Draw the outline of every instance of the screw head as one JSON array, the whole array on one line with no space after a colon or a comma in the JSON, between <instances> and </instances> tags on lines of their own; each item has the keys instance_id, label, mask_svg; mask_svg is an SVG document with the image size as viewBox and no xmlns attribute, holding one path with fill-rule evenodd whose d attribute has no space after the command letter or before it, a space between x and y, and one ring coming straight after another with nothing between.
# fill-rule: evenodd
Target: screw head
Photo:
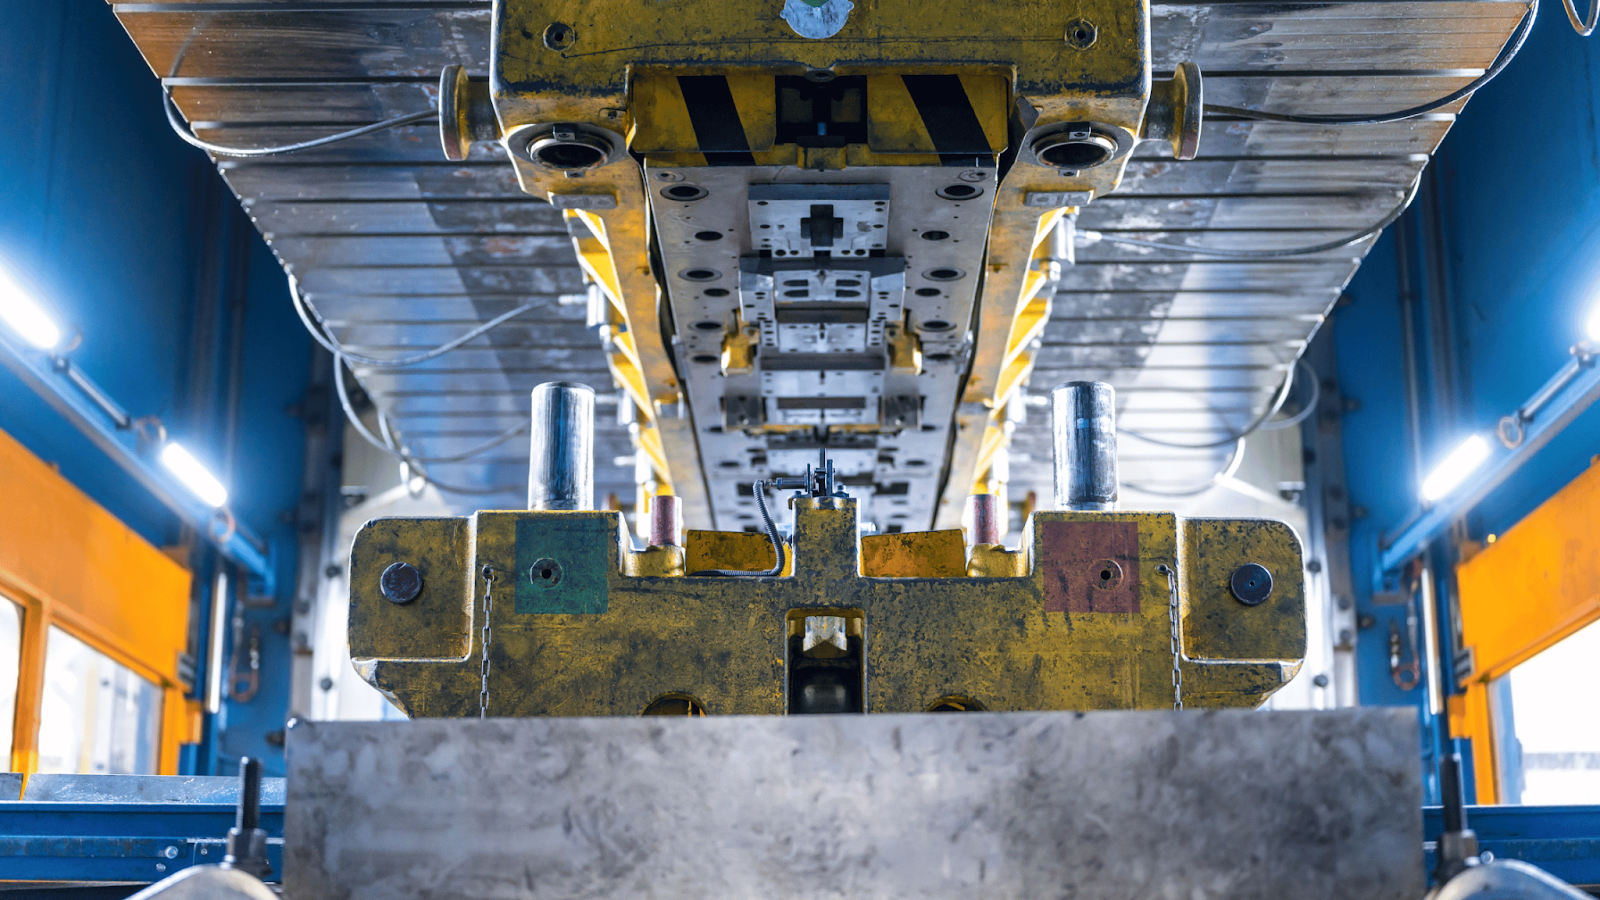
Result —
<instances>
[{"instance_id":1,"label":"screw head","mask_svg":"<svg viewBox=\"0 0 1600 900\"><path fill-rule=\"evenodd\" d=\"M1230 579L1230 590L1237 600L1247 606L1255 606L1261 604L1270 596L1273 586L1272 573L1267 569L1258 563L1247 563L1235 569Z\"/></svg>"},{"instance_id":2,"label":"screw head","mask_svg":"<svg viewBox=\"0 0 1600 900\"><path fill-rule=\"evenodd\" d=\"M388 566L381 575L380 584L383 595L389 600L397 604L406 604L417 598L423 588L423 581L420 572L408 562L397 562Z\"/></svg>"},{"instance_id":3,"label":"screw head","mask_svg":"<svg viewBox=\"0 0 1600 900\"><path fill-rule=\"evenodd\" d=\"M163 856L168 859L175 859L179 853L178 847L170 845L163 850Z\"/></svg>"}]
</instances>

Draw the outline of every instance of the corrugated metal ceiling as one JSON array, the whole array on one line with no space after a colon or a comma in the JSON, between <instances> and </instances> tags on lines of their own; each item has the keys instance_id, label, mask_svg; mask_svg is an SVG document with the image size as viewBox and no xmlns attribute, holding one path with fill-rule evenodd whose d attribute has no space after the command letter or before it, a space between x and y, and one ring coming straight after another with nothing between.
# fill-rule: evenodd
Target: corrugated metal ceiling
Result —
<instances>
[{"instance_id":1,"label":"corrugated metal ceiling","mask_svg":"<svg viewBox=\"0 0 1600 900\"><path fill-rule=\"evenodd\" d=\"M542 381L564 379L610 384L599 345L584 325L584 308L557 303L583 287L559 212L521 192L499 148L479 146L465 163L444 161L434 125L424 122L285 157L221 161L222 172L317 312L350 348L373 356L402 355L434 346L483 321L531 300L539 308L434 361L402 369L356 368L361 382L419 456L452 456L525 421L529 388ZM1372 243L1307 257L1257 261L1196 259L1177 252L1090 243L1064 278L1030 386L1037 393L1068 379L1101 379L1118 387L1124 427L1182 443L1206 443L1242 426L1265 406ZM439 69L456 62L479 74L489 67L490 7L479 0L197 0L193 2L113 3L114 9L201 138L228 146L266 146L316 137L433 106ZM1464 85L1489 65L1527 7L1517 0L1321 3L1206 2L1152 6L1156 72L1192 59L1204 70L1206 102L1303 113L1383 112L1432 100ZM1390 212L1444 136L1459 105L1433 114L1384 125L1308 126L1208 117L1196 161L1175 162L1154 142L1138 149L1121 190L1086 207L1078 228L1214 247L1265 249L1306 245L1360 230ZM515 439L472 461L430 466L439 480L492 492L460 499L462 508L522 505L527 445ZM1230 447L1196 451L1158 447L1129 437L1122 442L1123 476L1129 481L1178 487L1205 481L1225 460ZM1037 409L1016 433L1011 490L1050 495L1049 436ZM627 431L602 409L597 443L596 490L631 498L634 479Z\"/></svg>"}]
</instances>

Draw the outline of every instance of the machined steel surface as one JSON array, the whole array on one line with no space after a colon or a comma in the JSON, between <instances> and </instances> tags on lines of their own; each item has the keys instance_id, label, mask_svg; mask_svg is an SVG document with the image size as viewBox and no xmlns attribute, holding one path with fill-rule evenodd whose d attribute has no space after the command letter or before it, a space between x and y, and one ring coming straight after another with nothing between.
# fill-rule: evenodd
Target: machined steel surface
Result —
<instances>
[{"instance_id":1,"label":"machined steel surface","mask_svg":"<svg viewBox=\"0 0 1600 900\"><path fill-rule=\"evenodd\" d=\"M240 794L240 778L228 776L92 775L36 773L27 778L26 792L20 799L31 802L213 804L237 804ZM284 778L261 778L260 805L281 806L284 801Z\"/></svg>"},{"instance_id":2,"label":"machined steel surface","mask_svg":"<svg viewBox=\"0 0 1600 900\"><path fill-rule=\"evenodd\" d=\"M586 510L594 508L594 391L589 386L570 382L547 382L534 388L531 395L532 409L531 443L527 508L533 510Z\"/></svg>"},{"instance_id":3,"label":"machined steel surface","mask_svg":"<svg viewBox=\"0 0 1600 900\"><path fill-rule=\"evenodd\" d=\"M527 390L555 378L607 383L606 356L585 326L583 306L558 303L583 285L560 210L522 192L502 148L480 142L461 162L443 159L436 125L420 123L289 156L218 162L223 174L316 310L342 342L363 353L398 356L436 345L527 301L543 306L434 361L401 369L355 368L358 377L410 447L423 457L456 454L525 422ZM1281 260L1214 260L1168 251L1084 243L1064 270L1029 389L1038 394L1068 380L1103 380L1117 387L1123 427L1181 442L1212 442L1259 414L1371 245L1371 239L1342 250ZM343 4L117 4L116 13L202 139L238 146L264 146L315 137L430 107L442 68L460 63L475 77L490 71L491 5L470 0L420 0L401 4L360 1ZM1204 71L1207 102L1299 113L1381 113L1443 96L1488 66L1527 7L1521 0L1483 0L1223 3L1195 0L1150 5L1150 47L1157 77L1192 59ZM1118 192L1093 200L1078 217L1079 228L1199 246L1262 250L1311 244L1365 228L1391 209L1453 123L1459 104L1414 119L1382 125L1312 126L1206 117L1196 160L1177 160L1156 141L1135 148ZM492 491L488 497L457 498L462 510L521 506L526 467L518 441L464 461L429 466L442 480ZM1120 448L1121 473L1128 482L1177 488L1206 481L1229 449L1179 450L1129 439ZM1036 411L1013 437L1010 493L1050 492L1049 432ZM597 425L597 491L630 495L634 466L611 461L633 454L625 424L603 415ZM702 452L709 469L743 450L730 443ZM711 527L699 508L688 505L687 527ZM965 496L956 496L942 525L953 528ZM686 421L667 417L660 427L677 430ZM1016 38L1037 38L1021 20Z\"/></svg>"},{"instance_id":4,"label":"machined steel surface","mask_svg":"<svg viewBox=\"0 0 1600 900\"><path fill-rule=\"evenodd\" d=\"M522 900L583 897L699 898L1040 898L1235 900L1415 900L1423 894L1421 796L1413 711L1368 708L1321 712L1137 712L682 718L423 720L409 723L295 722L290 729L285 895L298 900L464 896Z\"/></svg>"},{"instance_id":5,"label":"machined steel surface","mask_svg":"<svg viewBox=\"0 0 1600 900\"><path fill-rule=\"evenodd\" d=\"M1053 445L1055 500L1057 509L1084 511L1108 511L1116 509L1118 496L1117 441L1114 388L1102 382L1071 382L1055 387L1050 393L1051 429Z\"/></svg>"}]
</instances>

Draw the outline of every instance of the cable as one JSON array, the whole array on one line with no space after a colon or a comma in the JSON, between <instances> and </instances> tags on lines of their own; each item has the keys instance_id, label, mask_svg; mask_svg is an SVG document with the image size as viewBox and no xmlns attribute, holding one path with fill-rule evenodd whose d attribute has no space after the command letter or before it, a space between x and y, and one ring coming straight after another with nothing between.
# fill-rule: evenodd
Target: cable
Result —
<instances>
[{"instance_id":1,"label":"cable","mask_svg":"<svg viewBox=\"0 0 1600 900\"><path fill-rule=\"evenodd\" d=\"M762 480L758 480L752 484L752 491L776 557L776 564L772 569L763 571L712 569L693 572L690 576L768 577L780 576L786 564L786 552L775 523L770 514L764 498L765 489L769 482Z\"/></svg>"},{"instance_id":2,"label":"cable","mask_svg":"<svg viewBox=\"0 0 1600 900\"><path fill-rule=\"evenodd\" d=\"M411 455L404 450L374 435L360 419L350 400L344 377L344 360L336 353L334 359L334 381L338 400L346 418L360 437L377 449L398 459L416 472L418 477L442 491L458 494L478 496L489 496L508 492L503 489L480 489L463 487L441 482L427 473L421 463L423 459ZM431 461L449 462L457 461L502 442L516 433L512 432L502 435L458 458L444 457ZM379 417L380 427L388 438L386 421L380 412Z\"/></svg>"},{"instance_id":3,"label":"cable","mask_svg":"<svg viewBox=\"0 0 1600 900\"><path fill-rule=\"evenodd\" d=\"M1255 120L1317 125L1347 125L1380 124L1408 119L1448 105L1470 95L1490 82L1514 59L1527 39L1537 15L1538 0L1531 0L1528 10L1514 31L1510 40L1487 70L1466 85L1434 101L1389 113L1333 115L1276 113L1229 106L1208 104L1204 106L1205 113L1236 116ZM1572 16L1571 0L1563 0ZM1579 24L1574 17L1573 26L1578 29ZM1579 34L1588 34L1580 28Z\"/></svg>"},{"instance_id":4,"label":"cable","mask_svg":"<svg viewBox=\"0 0 1600 900\"><path fill-rule=\"evenodd\" d=\"M1198 444L1175 442L1149 436L1140 432L1124 428L1118 428L1118 435L1128 435L1150 444L1177 449L1190 449L1199 450L1220 448L1241 439L1255 432L1270 418L1280 412L1287 400L1293 386L1295 373L1304 360L1297 360L1296 364L1286 374L1282 385L1277 392L1273 403L1243 429L1235 432L1230 432L1228 437L1215 441ZM1305 368L1310 372L1308 363Z\"/></svg>"},{"instance_id":5,"label":"cable","mask_svg":"<svg viewBox=\"0 0 1600 900\"><path fill-rule=\"evenodd\" d=\"M478 326L454 339L418 355L393 359L382 359L353 354L337 341L320 317L313 323L313 314L298 290L297 280L290 276L289 281L291 300L300 319L315 340L331 353L344 359L364 366L397 368L415 365L431 360L460 347L512 318L539 307L536 303L523 304Z\"/></svg>"},{"instance_id":6,"label":"cable","mask_svg":"<svg viewBox=\"0 0 1600 900\"><path fill-rule=\"evenodd\" d=\"M206 142L195 135L191 129L180 120L179 112L169 90L163 88L165 112L170 125L175 133L188 144L215 155L237 157L263 157L292 153L340 142L390 128L438 118L437 110L427 110L395 117L347 131L307 141L275 147L255 148L226 147Z\"/></svg>"},{"instance_id":7,"label":"cable","mask_svg":"<svg viewBox=\"0 0 1600 900\"><path fill-rule=\"evenodd\" d=\"M1082 231L1078 233L1089 243L1098 241L1217 257L1240 259L1271 259L1319 253L1348 247L1382 231L1402 215L1417 195L1421 182L1420 174L1409 188L1404 197L1386 216L1376 223L1353 234L1332 241L1302 247L1273 250L1235 250L1220 248L1208 248L1122 237L1095 231Z\"/></svg>"},{"instance_id":8,"label":"cable","mask_svg":"<svg viewBox=\"0 0 1600 900\"><path fill-rule=\"evenodd\" d=\"M1158 489L1131 482L1126 482L1121 486L1137 492L1160 497L1190 497L1204 493L1235 474L1242 462L1247 439L1240 436L1223 468L1202 484L1194 487L1175 489Z\"/></svg>"},{"instance_id":9,"label":"cable","mask_svg":"<svg viewBox=\"0 0 1600 900\"><path fill-rule=\"evenodd\" d=\"M1588 16L1584 19L1579 19L1573 0L1562 0L1570 22L1577 34L1582 37L1588 37L1593 33L1600 18L1600 0L1590 0Z\"/></svg>"},{"instance_id":10,"label":"cable","mask_svg":"<svg viewBox=\"0 0 1600 900\"><path fill-rule=\"evenodd\" d=\"M1309 376L1312 394L1299 411L1286 419L1265 421L1258 426L1258 430L1266 431L1283 430L1300 424L1314 414L1320 403L1321 395L1320 379L1314 369L1302 358L1296 362L1297 367L1304 367L1303 374Z\"/></svg>"}]
</instances>

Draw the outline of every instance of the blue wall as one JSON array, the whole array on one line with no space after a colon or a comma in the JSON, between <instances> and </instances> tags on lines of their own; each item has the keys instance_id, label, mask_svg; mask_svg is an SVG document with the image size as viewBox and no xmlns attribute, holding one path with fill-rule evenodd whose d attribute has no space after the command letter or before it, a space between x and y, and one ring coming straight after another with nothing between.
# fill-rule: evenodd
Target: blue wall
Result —
<instances>
[{"instance_id":1,"label":"blue wall","mask_svg":"<svg viewBox=\"0 0 1600 900\"><path fill-rule=\"evenodd\" d=\"M1600 147L1595 112L1600 89L1600 41L1582 39L1572 31L1559 5L1546 1L1527 45L1507 70L1473 98L1443 144L1426 188L1438 203L1445 260L1443 279L1430 278L1421 251L1425 210L1420 202L1379 242L1348 289L1348 298L1332 318L1342 391L1356 402L1343 421L1350 502L1368 513L1352 525L1352 555L1359 611L1374 618L1358 640L1359 692L1364 704L1423 703L1423 688L1403 693L1390 679L1387 645L1390 621L1404 618L1404 607L1371 604L1370 573L1378 534L1395 529L1417 505L1417 484L1412 469L1403 383L1400 305L1396 264L1396 230L1406 228L1412 248L1411 271L1422 300L1441 297L1448 315L1454 364L1447 377L1457 401L1445 410L1437 385L1423 382L1422 437L1425 469L1471 430L1490 434L1500 417L1513 411L1568 360L1568 348L1583 335L1584 319L1600 298ZM1591 408L1479 506L1467 522L1472 538L1502 532L1583 471L1600 448L1600 408ZM1434 554L1448 577L1448 547Z\"/></svg>"},{"instance_id":2,"label":"blue wall","mask_svg":"<svg viewBox=\"0 0 1600 900\"><path fill-rule=\"evenodd\" d=\"M158 415L172 434L220 473L232 451L231 503L242 523L278 544L284 587L272 606L248 614L262 626L265 649L261 692L254 702L227 711L227 732L208 742L195 767L213 769L212 757L251 753L281 760L265 737L284 726L290 666L287 641L271 624L288 616L294 557L293 513L301 485L303 429L289 411L304 395L311 347L289 307L282 272L208 159L174 137L165 121L159 84L105 2L94 0L10 0L0 6L0 121L9 122L0 162L0 264L33 289L66 328L83 336L70 358L134 416ZM0 368L0 429L12 435L139 533L157 545L175 545L181 536L177 520L11 374ZM240 389L239 430L231 448L224 445L221 423L228 395L233 315L243 316L248 331ZM199 617L205 615L207 553L197 558Z\"/></svg>"}]
</instances>

